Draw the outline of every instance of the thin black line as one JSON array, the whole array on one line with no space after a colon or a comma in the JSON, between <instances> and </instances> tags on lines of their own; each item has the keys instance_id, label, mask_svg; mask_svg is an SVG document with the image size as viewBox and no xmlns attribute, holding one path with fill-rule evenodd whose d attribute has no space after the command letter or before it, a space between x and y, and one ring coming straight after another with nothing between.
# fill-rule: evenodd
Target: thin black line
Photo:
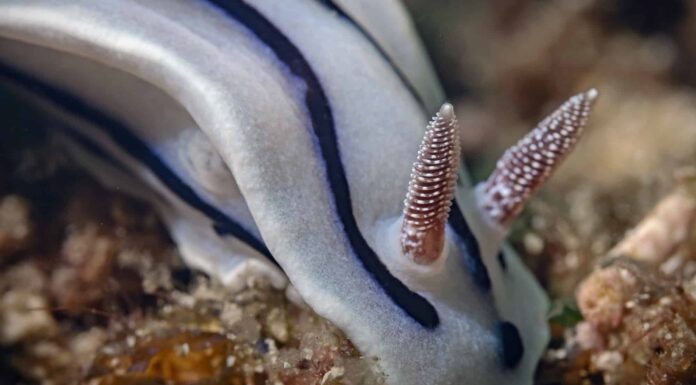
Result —
<instances>
[{"instance_id":1,"label":"thin black line","mask_svg":"<svg viewBox=\"0 0 696 385\"><path fill-rule=\"evenodd\" d=\"M507 269L507 263L506 258L504 254L503 250L500 250L497 255L497 260L503 271L506 271Z\"/></svg>"},{"instance_id":2,"label":"thin black line","mask_svg":"<svg viewBox=\"0 0 696 385\"><path fill-rule=\"evenodd\" d=\"M464 262L475 283L481 288L485 290L489 290L491 286L489 274L485 265L482 260L479 245L460 209L455 198L449 215L449 223L460 238L464 244L466 253L463 253Z\"/></svg>"},{"instance_id":3,"label":"thin black line","mask_svg":"<svg viewBox=\"0 0 696 385\"><path fill-rule=\"evenodd\" d=\"M412 291L392 275L367 243L360 231L354 216L349 188L340 155L331 108L318 78L304 56L292 42L257 10L240 0L210 0L228 15L248 28L256 37L270 48L275 54L294 74L306 83L305 101L316 137L326 166L327 176L339 218L342 223L352 249L364 267L373 277L392 301L423 327L433 329L439 325L439 317L435 308L423 297Z\"/></svg>"},{"instance_id":4,"label":"thin black line","mask_svg":"<svg viewBox=\"0 0 696 385\"><path fill-rule=\"evenodd\" d=\"M278 267L278 265L265 244L231 218L203 200L192 188L185 183L143 142L130 131L126 125L100 111L83 100L76 96L47 84L5 64L0 62L0 75L17 84L27 91L51 101L65 110L91 123L103 131L121 148L131 156L150 169L159 180L182 200L209 218L215 225L217 229L222 229L265 256Z\"/></svg>"},{"instance_id":5,"label":"thin black line","mask_svg":"<svg viewBox=\"0 0 696 385\"><path fill-rule=\"evenodd\" d=\"M460 214L458 218L454 218L449 222L456 224L455 229L464 243L468 252L471 256L466 259L466 265L471 272L479 286L486 289L490 288L490 280L485 265L482 263L478 244L471 232L465 219ZM327 6L349 22L365 36L381 55L389 64L405 86L425 111L429 110L418 92L408 79L376 40L355 20L349 15L337 4L332 0L319 0L319 2ZM456 202L454 202L455 207L456 209Z\"/></svg>"},{"instance_id":6,"label":"thin black line","mask_svg":"<svg viewBox=\"0 0 696 385\"><path fill-rule=\"evenodd\" d=\"M397 75L403 84L408 90L410 94L414 97L421 108L428 116L429 109L418 91L408 78L396 64L386 51L382 47L366 29L346 12L337 4L331 0L320 0L318 1L330 9L336 12L340 16L345 19L357 29L371 44L379 53Z\"/></svg>"}]
</instances>

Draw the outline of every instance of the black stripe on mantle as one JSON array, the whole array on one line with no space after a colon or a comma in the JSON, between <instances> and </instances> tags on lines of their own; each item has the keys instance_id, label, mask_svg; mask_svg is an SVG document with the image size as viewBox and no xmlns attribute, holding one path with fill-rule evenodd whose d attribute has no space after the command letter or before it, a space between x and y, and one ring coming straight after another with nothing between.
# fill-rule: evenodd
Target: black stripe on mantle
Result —
<instances>
[{"instance_id":1,"label":"black stripe on mantle","mask_svg":"<svg viewBox=\"0 0 696 385\"><path fill-rule=\"evenodd\" d=\"M466 252L463 253L464 263L475 283L482 289L488 291L491 287L491 283L488 271L482 259L479 245L460 209L456 199L453 199L448 222L463 243Z\"/></svg>"},{"instance_id":2,"label":"black stripe on mantle","mask_svg":"<svg viewBox=\"0 0 696 385\"><path fill-rule=\"evenodd\" d=\"M409 92L427 115L429 109L419 92L402 71L382 47L366 29L346 12L337 4L331 0L319 0L319 2L323 4L328 8L332 10L347 21L363 35L379 53L392 69Z\"/></svg>"},{"instance_id":3,"label":"black stripe on mantle","mask_svg":"<svg viewBox=\"0 0 696 385\"><path fill-rule=\"evenodd\" d=\"M131 132L127 126L89 104L80 98L65 91L52 86L5 64L0 62L0 75L33 95L46 99L62 109L90 123L102 131L116 144L128 154L145 166L168 188L183 201L209 218L214 224L216 231L232 235L266 257L275 265L279 266L264 243L231 218L205 201L188 185L177 176L147 145Z\"/></svg>"},{"instance_id":4,"label":"black stripe on mantle","mask_svg":"<svg viewBox=\"0 0 696 385\"><path fill-rule=\"evenodd\" d=\"M490 289L491 285L487 270L482 260L478 243L468 226L455 201L452 210L456 213L450 214L449 222L464 244L467 253L464 257L464 263L477 285L485 290ZM355 20L337 4L332 0L318 0L320 2L346 20L356 28L373 46L390 66L410 93L416 100L423 110L427 112L428 108L421 96L405 75L377 41L371 35L362 25Z\"/></svg>"},{"instance_id":5,"label":"black stripe on mantle","mask_svg":"<svg viewBox=\"0 0 696 385\"><path fill-rule=\"evenodd\" d=\"M391 274L362 236L354 216L349 188L342 162L338 145L333 117L328 99L319 80L314 71L298 48L277 28L257 10L241 0L209 0L237 22L243 25L275 53L276 57L288 67L293 74L303 80L306 85L305 102L316 138L323 156L330 188L340 221L353 251L364 267L372 276L394 303L425 328L434 329L439 325L439 317L434 306L423 297L412 291Z\"/></svg>"}]
</instances>

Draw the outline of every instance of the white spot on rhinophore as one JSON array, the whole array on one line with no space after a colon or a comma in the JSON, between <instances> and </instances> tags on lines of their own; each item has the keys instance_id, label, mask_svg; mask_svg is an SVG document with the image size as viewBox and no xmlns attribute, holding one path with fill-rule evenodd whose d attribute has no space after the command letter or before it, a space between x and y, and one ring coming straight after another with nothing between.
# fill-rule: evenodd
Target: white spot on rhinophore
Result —
<instances>
[{"instance_id":1,"label":"white spot on rhinophore","mask_svg":"<svg viewBox=\"0 0 696 385\"><path fill-rule=\"evenodd\" d=\"M593 88L586 92L586 96L588 100L593 101L597 98L599 93L598 93L597 89Z\"/></svg>"},{"instance_id":2,"label":"white spot on rhinophore","mask_svg":"<svg viewBox=\"0 0 696 385\"><path fill-rule=\"evenodd\" d=\"M455 115L454 114L454 109L451 103L444 103L441 107L439 111L440 116L444 119L446 120L450 120L454 119Z\"/></svg>"}]
</instances>

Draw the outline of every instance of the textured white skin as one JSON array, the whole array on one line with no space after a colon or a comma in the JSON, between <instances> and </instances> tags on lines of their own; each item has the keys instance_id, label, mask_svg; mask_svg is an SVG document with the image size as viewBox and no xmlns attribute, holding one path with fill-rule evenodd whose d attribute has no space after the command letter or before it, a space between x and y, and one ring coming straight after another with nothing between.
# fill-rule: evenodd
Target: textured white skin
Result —
<instances>
[{"instance_id":1,"label":"textured white skin","mask_svg":"<svg viewBox=\"0 0 696 385\"><path fill-rule=\"evenodd\" d=\"M363 235L394 275L432 302L442 322L434 332L423 328L397 307L371 278L353 254L340 226L326 182L326 172L309 125L302 97L303 85L248 31L210 6L192 1L18 1L0 3L0 59L72 92L128 123L174 169L207 200L258 232L306 303L345 331L363 354L376 356L389 384L530 384L535 365L547 338L544 317L546 306L544 294L515 256L507 255L508 270L503 272L495 259L503 236L482 219L469 188L458 187L457 198L479 242L493 285L493 300L473 284L458 255L462 252L450 230L444 259L428 271L412 266L400 253L396 229L410 170L428 118L373 46L348 23L312 0L282 1L260 0L250 2L297 46L316 72L331 104L342 160L351 189L354 214ZM232 283L244 257L262 257L238 242L216 239L205 219L172 196L155 178L93 129L72 117L72 124L104 146L166 199L157 205L188 262ZM442 94L427 66L401 7L388 0L379 10L384 20L394 20L408 35L405 39L376 23L375 11L361 21L395 57L430 104ZM234 176L240 193L216 194L214 178L221 171L201 172L182 163L181 135L200 128ZM519 327L526 348L523 360L515 370L504 370L497 355L498 342L492 330L499 316ZM105 179L116 180L94 160L85 162ZM360 13L343 2L359 20ZM230 185L226 175L219 184Z\"/></svg>"},{"instance_id":2,"label":"textured white skin","mask_svg":"<svg viewBox=\"0 0 696 385\"><path fill-rule=\"evenodd\" d=\"M350 17L357 21L386 52L393 62L415 88L425 104L434 112L438 109L444 98L443 92L438 85L439 83L427 60L423 60L426 54L421 44L412 44L418 41L418 37L409 18L405 17L400 0L334 0L334 3L341 7Z\"/></svg>"}]
</instances>

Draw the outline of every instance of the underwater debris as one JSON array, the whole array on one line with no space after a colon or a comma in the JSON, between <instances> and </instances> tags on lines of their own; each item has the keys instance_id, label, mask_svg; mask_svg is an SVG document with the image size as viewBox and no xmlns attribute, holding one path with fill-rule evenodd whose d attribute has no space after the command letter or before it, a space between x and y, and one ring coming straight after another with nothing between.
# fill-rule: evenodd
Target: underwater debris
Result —
<instances>
[{"instance_id":1,"label":"underwater debris","mask_svg":"<svg viewBox=\"0 0 696 385\"><path fill-rule=\"evenodd\" d=\"M578 384L593 383L591 378L600 379L602 384L635 384L664 385L693 383L696 379L696 297L690 294L691 281L696 280L696 275L690 269L671 269L672 275L667 275L665 269L658 268L676 253L692 248L693 233L694 201L693 179L689 176L671 193L664 197L646 217L600 260L598 267L584 279L577 289L576 301L582 316L582 321L561 332L556 325L556 340L560 347L549 351L545 359L546 364L554 363L563 367L564 384ZM690 258L681 258L682 267Z\"/></svg>"},{"instance_id":2,"label":"underwater debris","mask_svg":"<svg viewBox=\"0 0 696 385\"><path fill-rule=\"evenodd\" d=\"M21 250L28 246L32 238L33 232L28 203L25 199L15 195L9 195L4 197L0 201L0 263L4 259Z\"/></svg>"}]
</instances>

